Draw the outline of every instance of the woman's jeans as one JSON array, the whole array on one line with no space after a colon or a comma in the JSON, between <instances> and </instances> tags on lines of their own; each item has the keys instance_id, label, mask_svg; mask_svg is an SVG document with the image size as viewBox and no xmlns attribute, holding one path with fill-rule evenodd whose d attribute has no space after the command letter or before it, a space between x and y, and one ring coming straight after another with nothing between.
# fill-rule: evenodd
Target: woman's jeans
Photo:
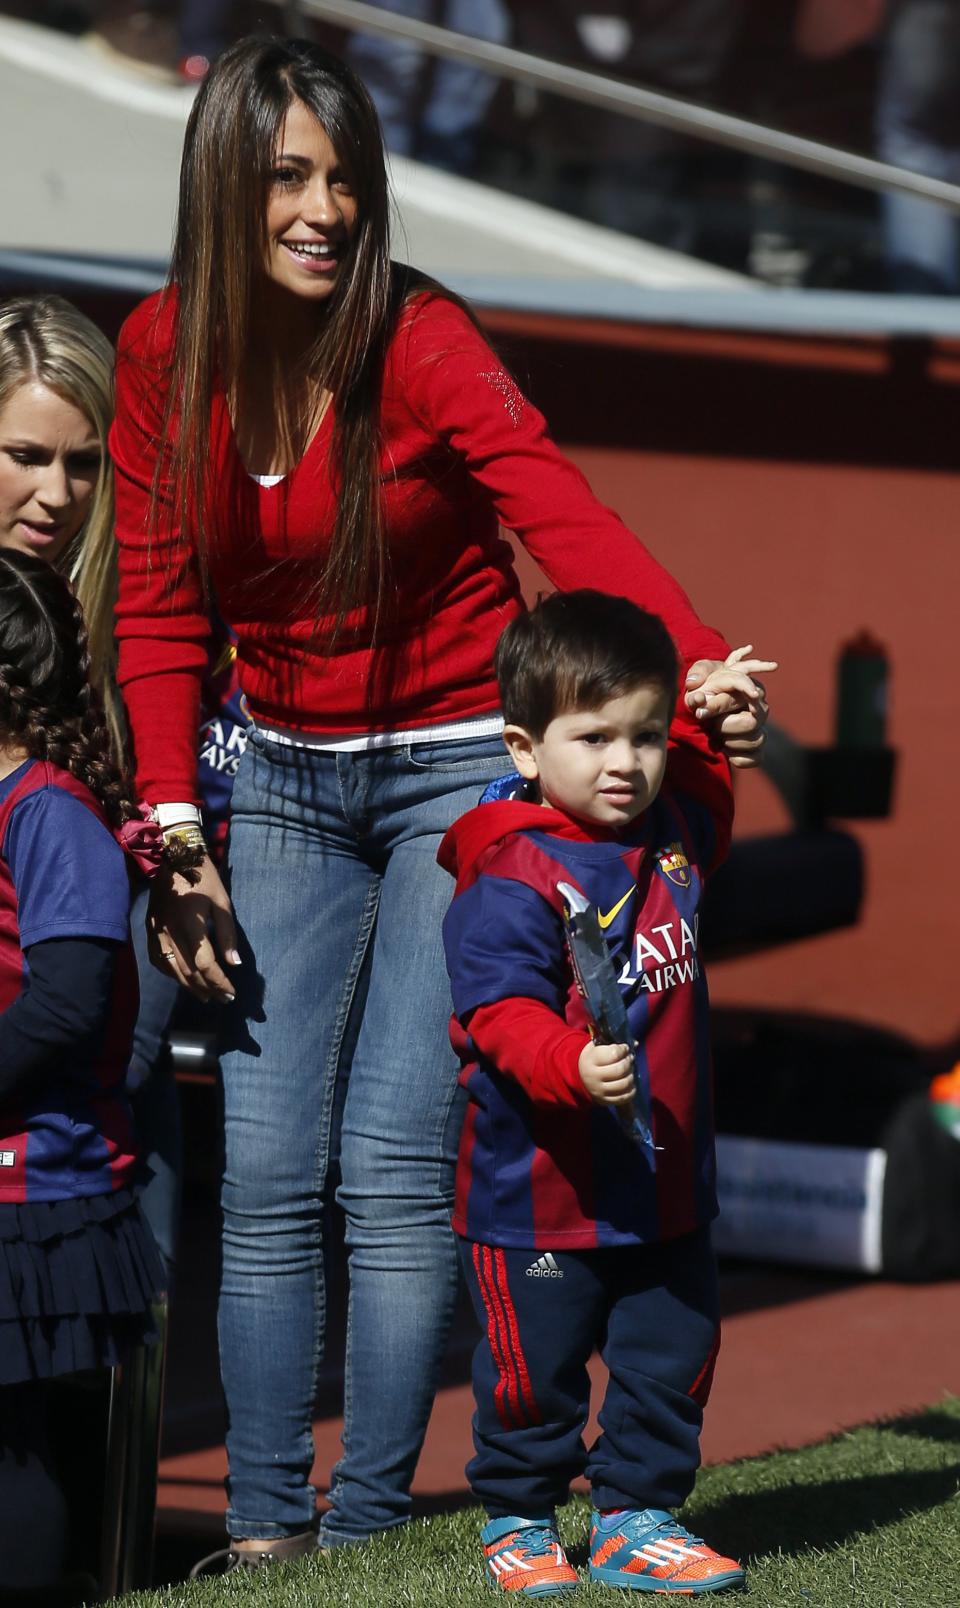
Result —
<instances>
[{"instance_id":1,"label":"woman's jeans","mask_svg":"<svg viewBox=\"0 0 960 1608\"><path fill-rule=\"evenodd\" d=\"M462 1104L447 1029L451 1009L440 928L454 885L434 860L443 832L509 764L500 737L339 754L284 747L254 732L238 770L231 825L229 872L243 955L223 1060L226 1153L220 1343L228 1416L228 1530L233 1537L272 1538L304 1530L314 1521L311 1419L324 1340L325 1309L322 1210L340 1127L339 1159L350 1276L343 1443L319 1537L324 1545L342 1544L403 1522L410 1512L409 1488L428 1420L456 1293L456 1252L449 1222Z\"/></svg>"}]
</instances>

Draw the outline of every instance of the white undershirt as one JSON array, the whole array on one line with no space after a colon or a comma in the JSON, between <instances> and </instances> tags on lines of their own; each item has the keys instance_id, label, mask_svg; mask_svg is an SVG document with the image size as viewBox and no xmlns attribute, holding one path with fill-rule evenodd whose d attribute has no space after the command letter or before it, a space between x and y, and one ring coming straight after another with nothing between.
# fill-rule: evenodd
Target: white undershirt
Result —
<instances>
[{"instance_id":1,"label":"white undershirt","mask_svg":"<svg viewBox=\"0 0 960 1608\"><path fill-rule=\"evenodd\" d=\"M499 735L503 729L503 716L499 713L406 729L353 734L344 737L280 727L254 722L254 729L263 737L284 746L330 752L366 752L418 743L437 743L470 740Z\"/></svg>"}]
</instances>

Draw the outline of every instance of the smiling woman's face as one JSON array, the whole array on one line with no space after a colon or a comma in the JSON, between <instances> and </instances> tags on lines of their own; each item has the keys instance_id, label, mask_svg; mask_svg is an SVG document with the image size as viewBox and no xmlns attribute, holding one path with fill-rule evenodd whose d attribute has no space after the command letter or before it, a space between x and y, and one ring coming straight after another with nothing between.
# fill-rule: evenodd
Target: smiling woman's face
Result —
<instances>
[{"instance_id":1,"label":"smiling woman's face","mask_svg":"<svg viewBox=\"0 0 960 1608\"><path fill-rule=\"evenodd\" d=\"M28 552L54 563L80 529L90 512L99 477L102 453L96 431L86 415L72 403L39 382L27 381L17 388L0 409L0 547Z\"/></svg>"},{"instance_id":2,"label":"smiling woman's face","mask_svg":"<svg viewBox=\"0 0 960 1608\"><path fill-rule=\"evenodd\" d=\"M330 298L343 275L343 266L357 222L357 203L335 149L319 121L303 103L296 99L287 111L280 133L271 176L266 209L266 273L271 280L299 297L322 302Z\"/></svg>"}]
</instances>

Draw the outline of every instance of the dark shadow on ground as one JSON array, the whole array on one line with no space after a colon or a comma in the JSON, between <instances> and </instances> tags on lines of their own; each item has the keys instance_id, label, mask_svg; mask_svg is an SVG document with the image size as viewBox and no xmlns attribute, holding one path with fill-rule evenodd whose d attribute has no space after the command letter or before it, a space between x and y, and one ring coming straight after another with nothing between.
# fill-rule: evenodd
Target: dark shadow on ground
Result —
<instances>
[{"instance_id":1,"label":"dark shadow on ground","mask_svg":"<svg viewBox=\"0 0 960 1608\"><path fill-rule=\"evenodd\" d=\"M842 1547L860 1535L896 1522L908 1515L933 1508L956 1497L960 1467L960 1460L938 1470L911 1470L816 1482L800 1481L777 1490L730 1496L715 1502L694 1499L685 1517L692 1528L703 1530L713 1546L751 1563L779 1553L797 1557L811 1549L821 1550ZM225 1543L222 1522L217 1516L169 1508L160 1514L154 1582L160 1586L183 1580L195 1560ZM934 1409L890 1422L885 1428L897 1434L960 1446L960 1420ZM421 1518L462 1510L475 1505L469 1491L433 1492L414 1501L414 1517ZM570 1548L571 1563L582 1568L588 1559L586 1539Z\"/></svg>"},{"instance_id":2,"label":"dark shadow on ground","mask_svg":"<svg viewBox=\"0 0 960 1608\"><path fill-rule=\"evenodd\" d=\"M956 1497L959 1461L939 1470L918 1470L793 1485L777 1490L728 1497L715 1504L691 1504L692 1523L708 1536L712 1546L750 1563L772 1554L799 1555L813 1548L819 1551L842 1546L858 1535L895 1523L907 1515L935 1507Z\"/></svg>"},{"instance_id":3,"label":"dark shadow on ground","mask_svg":"<svg viewBox=\"0 0 960 1608\"><path fill-rule=\"evenodd\" d=\"M896 1434L930 1440L960 1446L960 1419L942 1411L933 1409L918 1414L898 1419L884 1426Z\"/></svg>"}]
</instances>

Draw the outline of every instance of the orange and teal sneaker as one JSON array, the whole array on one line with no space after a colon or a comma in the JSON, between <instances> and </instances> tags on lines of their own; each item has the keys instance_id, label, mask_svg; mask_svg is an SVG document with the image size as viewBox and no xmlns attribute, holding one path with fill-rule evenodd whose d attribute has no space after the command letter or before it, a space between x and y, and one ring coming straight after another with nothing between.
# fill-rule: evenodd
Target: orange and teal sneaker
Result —
<instances>
[{"instance_id":1,"label":"orange and teal sneaker","mask_svg":"<svg viewBox=\"0 0 960 1608\"><path fill-rule=\"evenodd\" d=\"M744 1586L746 1579L745 1570L734 1560L719 1555L677 1521L668 1511L655 1509L627 1509L604 1515L592 1513L589 1572L590 1580L609 1585L665 1594L697 1594Z\"/></svg>"},{"instance_id":2,"label":"orange and teal sneaker","mask_svg":"<svg viewBox=\"0 0 960 1608\"><path fill-rule=\"evenodd\" d=\"M549 1596L571 1591L579 1585L578 1576L568 1561L561 1545L553 1518L533 1519L509 1516L490 1520L481 1532L489 1576L495 1586L506 1591L518 1592L534 1597Z\"/></svg>"}]
</instances>

